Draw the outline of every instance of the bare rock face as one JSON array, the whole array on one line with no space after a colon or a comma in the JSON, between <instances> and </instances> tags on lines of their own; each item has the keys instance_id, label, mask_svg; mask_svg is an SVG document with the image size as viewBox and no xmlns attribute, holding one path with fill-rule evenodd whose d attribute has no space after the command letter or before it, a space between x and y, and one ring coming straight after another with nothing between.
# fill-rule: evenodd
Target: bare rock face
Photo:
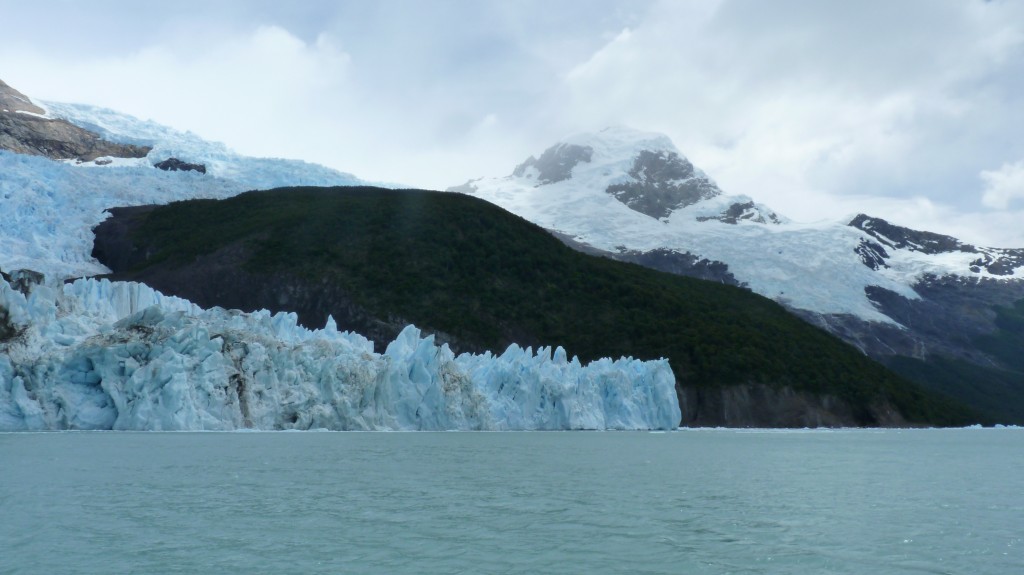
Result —
<instances>
[{"instance_id":1,"label":"bare rock face","mask_svg":"<svg viewBox=\"0 0 1024 575\"><path fill-rule=\"evenodd\" d=\"M45 280L44 274L33 270L25 269L13 270L9 275L8 281L11 287L19 291L27 296L30 295L34 287L43 284Z\"/></svg>"},{"instance_id":2,"label":"bare rock face","mask_svg":"<svg viewBox=\"0 0 1024 575\"><path fill-rule=\"evenodd\" d=\"M33 114L46 113L19 92L0 81L0 148L22 154L42 156L57 160L75 159L81 161L92 161L102 157L140 158L146 156L152 148L132 145L118 144L104 140L97 134L74 125L64 120L44 118Z\"/></svg>"},{"instance_id":3,"label":"bare rock face","mask_svg":"<svg viewBox=\"0 0 1024 575\"><path fill-rule=\"evenodd\" d=\"M183 161L177 158L172 157L153 165L154 167L165 171L194 171L205 174L207 170L205 164L196 164Z\"/></svg>"},{"instance_id":4,"label":"bare rock face","mask_svg":"<svg viewBox=\"0 0 1024 575\"><path fill-rule=\"evenodd\" d=\"M734 203L717 216L712 217L702 216L695 218L699 221L717 220L729 224L735 225L742 221L746 221L763 224L778 224L782 221L774 212L767 210L755 205L753 201L739 203Z\"/></svg>"},{"instance_id":5,"label":"bare rock face","mask_svg":"<svg viewBox=\"0 0 1024 575\"><path fill-rule=\"evenodd\" d=\"M41 115L45 114L46 111L32 103L29 98L0 80L0 112L27 112Z\"/></svg>"},{"instance_id":6,"label":"bare rock face","mask_svg":"<svg viewBox=\"0 0 1024 575\"><path fill-rule=\"evenodd\" d=\"M993 275L1006 276L1014 276L1014 270L1024 265L1024 249L984 248L964 243L953 237L925 231L914 230L892 224L882 219L859 214L848 225L864 231L876 239L878 243L864 241L856 250L865 265L876 270L880 267L888 267L885 261L889 256L883 246L887 246L892 249L904 249L932 255L936 254L960 252L978 256L971 264L971 271L977 273L984 269Z\"/></svg>"},{"instance_id":7,"label":"bare rock face","mask_svg":"<svg viewBox=\"0 0 1024 575\"><path fill-rule=\"evenodd\" d=\"M775 388L762 385L738 385L726 387L707 388L687 386L678 387L677 392L683 417L682 425L690 427L789 428L846 427L906 427L910 425L893 405L884 402L858 407L839 397L813 394L787 387Z\"/></svg>"},{"instance_id":8,"label":"bare rock face","mask_svg":"<svg viewBox=\"0 0 1024 575\"><path fill-rule=\"evenodd\" d=\"M538 158L532 156L514 169L513 176L520 177L526 176L531 168L536 171L538 185L554 183L566 180L572 177L572 169L581 162L590 162L593 154L593 147L568 144L559 144L548 149Z\"/></svg>"},{"instance_id":9,"label":"bare rock face","mask_svg":"<svg viewBox=\"0 0 1024 575\"><path fill-rule=\"evenodd\" d=\"M629 174L635 180L629 183L613 185L608 188L607 192L632 209L658 219L666 217L674 210L720 195L721 191L711 180L696 170L688 160L673 152L643 150L637 155Z\"/></svg>"}]
</instances>

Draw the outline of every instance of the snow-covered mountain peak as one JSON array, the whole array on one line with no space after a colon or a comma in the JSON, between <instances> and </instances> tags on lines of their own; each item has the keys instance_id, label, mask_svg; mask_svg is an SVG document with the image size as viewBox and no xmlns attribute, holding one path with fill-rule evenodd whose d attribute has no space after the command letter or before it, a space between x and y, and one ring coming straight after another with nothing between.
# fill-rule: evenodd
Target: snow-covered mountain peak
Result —
<instances>
[{"instance_id":1,"label":"snow-covered mountain peak","mask_svg":"<svg viewBox=\"0 0 1024 575\"><path fill-rule=\"evenodd\" d=\"M714 181L687 159L666 135L613 126L593 133L580 133L561 140L537 156L532 156L517 166L511 175L503 178L473 180L449 190L483 197L514 211L505 201L523 206L537 204L530 198L541 193L561 209L585 215L606 209L619 210L615 206L625 207L642 216L638 221L656 225L653 220L666 223L670 218L703 221L715 220L725 223L779 223L784 220L765 206L756 204L746 196L725 196ZM503 202L496 199L495 194L502 196Z\"/></svg>"},{"instance_id":2,"label":"snow-covered mountain peak","mask_svg":"<svg viewBox=\"0 0 1024 575\"><path fill-rule=\"evenodd\" d=\"M977 248L946 236L902 228L862 214L845 220L810 224L792 222L746 196L726 194L706 175L685 158L666 136L617 127L566 138L537 157L526 161L510 176L475 180L449 190L483 198L552 231L573 244L639 263L658 260L664 269L716 269L729 273L707 276L722 281L734 281L790 307L818 314L849 315L870 322L899 323L877 307L867 292L878 293L878 288L912 301L920 297L913 287L924 277L962 276L977 279L1017 279L1024 267L1024 250Z\"/></svg>"}]
</instances>

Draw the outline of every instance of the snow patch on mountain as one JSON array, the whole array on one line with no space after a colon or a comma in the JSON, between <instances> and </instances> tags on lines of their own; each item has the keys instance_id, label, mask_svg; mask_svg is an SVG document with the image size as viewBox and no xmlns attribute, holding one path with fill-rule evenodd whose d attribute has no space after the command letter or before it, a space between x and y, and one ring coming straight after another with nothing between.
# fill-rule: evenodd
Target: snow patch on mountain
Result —
<instances>
[{"instance_id":1,"label":"snow patch on mountain","mask_svg":"<svg viewBox=\"0 0 1024 575\"><path fill-rule=\"evenodd\" d=\"M500 355L456 355L410 325L380 354L374 354L372 343L359 335L339 331L331 318L323 330L309 330L297 324L296 314L245 313L217 308L204 310L187 301L163 295L141 284L84 279L58 287L38 285L27 296L0 279L0 393L0 431L71 429L166 430L295 429L404 430L673 429L681 419L673 375L666 360L603 359L584 365L560 348L522 349L514 345Z\"/></svg>"}]
</instances>

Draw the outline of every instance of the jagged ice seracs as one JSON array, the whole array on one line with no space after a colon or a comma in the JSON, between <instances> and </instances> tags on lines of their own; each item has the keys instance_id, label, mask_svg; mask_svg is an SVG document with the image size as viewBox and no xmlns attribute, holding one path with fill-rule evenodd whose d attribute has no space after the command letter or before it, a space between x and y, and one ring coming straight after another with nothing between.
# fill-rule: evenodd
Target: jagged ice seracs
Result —
<instances>
[{"instance_id":1,"label":"jagged ice seracs","mask_svg":"<svg viewBox=\"0 0 1024 575\"><path fill-rule=\"evenodd\" d=\"M559 348L523 349L513 344L503 354L459 355L408 325L381 355L374 353L372 343L358 334L338 331L332 318L321 331L300 327L294 314L200 308L185 300L164 295L142 284L81 278L60 288L38 284L27 296L0 279L0 308L7 310L10 335L0 346L0 431L75 429L155 430L318 429L345 430L552 430L575 429L674 429L682 417L668 360L602 359L585 365Z\"/></svg>"}]
</instances>

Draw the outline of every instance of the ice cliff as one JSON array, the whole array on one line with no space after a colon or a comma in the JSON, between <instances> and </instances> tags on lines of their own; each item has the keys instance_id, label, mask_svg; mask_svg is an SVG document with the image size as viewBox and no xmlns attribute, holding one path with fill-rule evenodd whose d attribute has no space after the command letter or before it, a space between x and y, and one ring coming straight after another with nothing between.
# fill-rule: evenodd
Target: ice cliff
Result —
<instances>
[{"instance_id":1,"label":"ice cliff","mask_svg":"<svg viewBox=\"0 0 1024 575\"><path fill-rule=\"evenodd\" d=\"M513 345L501 355L456 355L409 325L381 354L374 354L371 342L359 335L338 331L332 319L323 330L309 330L297 324L295 314L245 313L217 308L203 309L185 300L169 297L141 284L82 279L59 287L37 285L26 295L0 278L0 426L0 431L71 429L164 430L302 429L373 430L518 430L675 428L681 420L673 375L666 360L603 359L584 365L560 348L534 351Z\"/></svg>"}]
</instances>

